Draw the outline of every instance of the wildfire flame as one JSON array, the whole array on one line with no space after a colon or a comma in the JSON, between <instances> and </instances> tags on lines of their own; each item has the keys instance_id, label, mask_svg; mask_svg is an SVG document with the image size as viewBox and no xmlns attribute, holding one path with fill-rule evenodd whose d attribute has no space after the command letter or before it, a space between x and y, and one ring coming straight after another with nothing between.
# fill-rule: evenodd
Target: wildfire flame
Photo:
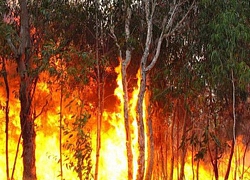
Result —
<instances>
[{"instance_id":1,"label":"wildfire flame","mask_svg":"<svg viewBox=\"0 0 250 180\"><path fill-rule=\"evenodd\" d=\"M102 130L101 141L102 145L101 149L100 166L101 171L99 175L99 179L106 180L104 179L111 180L109 179L115 180L119 179L120 180L124 180L128 179L127 176L127 167L126 138L124 121L123 104L124 100L123 99L123 91L122 82L121 67L121 63L117 68L116 66L115 72L118 74L117 79L117 83L118 87L115 89L114 93L119 100L119 104L117 105L116 112L110 112L104 111L103 116L103 124L109 124L109 127ZM138 142L137 131L138 133L136 118L136 109L137 97L139 89L138 89L140 81L139 72L137 74L137 88L134 89L131 100L129 103L130 114L132 118L132 128L131 126L132 136L131 134L132 141L133 163L134 171L133 177L135 180L137 168L137 160L139 153L138 146ZM95 137L94 133L92 137ZM95 145L93 142L93 148Z\"/></svg>"},{"instance_id":2,"label":"wildfire flame","mask_svg":"<svg viewBox=\"0 0 250 180\"><path fill-rule=\"evenodd\" d=\"M114 70L118 73L117 80L117 87L114 93L120 101L118 104L114 104L116 108L115 112L110 112L106 109L103 113L103 118L101 136L101 147L99 165L99 180L127 180L127 164L126 139L123 116L123 95L121 79L121 64ZM43 180L60 179L59 155L59 100L55 98L46 112L46 115L40 116L35 120L37 125L36 148L36 160L37 176L38 180ZM10 100L10 104L9 145L9 152L10 172L12 172L13 163L15 158L18 141L20 134L19 115L20 107L18 99L13 95ZM129 112L132 118L132 143L134 174L133 177L135 179L138 166L137 163L138 153L138 139L137 134L138 132L136 118L136 106L140 80L140 74L138 71L137 76L137 87L135 87L131 96L131 101L129 102L130 112ZM2 110L0 110L0 138L2 145L0 148L0 179L6 179L5 146L5 115L3 110L5 106L4 88L0 90L4 93L0 96L0 106ZM213 179L213 173L211 165L200 162L199 171L199 179ZM185 166L185 175L186 179L193 179L193 168L196 170L197 167L192 167L192 153L188 151ZM22 178L22 173L23 169L22 162L22 147L20 144L15 171L14 178L18 180ZM237 163L233 160L232 165L232 169L236 168L236 164L243 160L242 159L244 152L244 144L241 136L237 141ZM43 97L51 93L47 83L43 82L39 82L37 86L37 92ZM68 180L77 179L77 173L67 168L64 163L63 170L64 179ZM96 132L96 127L91 127L92 146L93 150L91 158L94 166L95 162ZM250 162L246 160L245 167L238 165L238 169L246 172L244 178L249 180L250 174L248 170ZM228 155L225 155L225 162L221 161L220 168L221 176L225 173ZM174 170L174 176L177 180L178 165ZM144 114L146 114L146 101L144 101ZM58 92L54 92L53 97L59 97ZM89 121L92 122L96 120L93 116ZM249 160L250 153L248 153L245 158ZM73 115L69 114L64 117L69 118ZM233 173L230 173L230 179L233 179ZM224 179L224 177L220 176L219 179Z\"/></svg>"}]
</instances>

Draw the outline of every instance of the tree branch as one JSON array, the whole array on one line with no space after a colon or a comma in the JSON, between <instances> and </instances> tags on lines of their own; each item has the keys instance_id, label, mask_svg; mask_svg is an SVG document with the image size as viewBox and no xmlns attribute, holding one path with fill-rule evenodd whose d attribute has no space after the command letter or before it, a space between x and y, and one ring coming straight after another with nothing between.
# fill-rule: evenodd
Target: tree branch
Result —
<instances>
[{"instance_id":1,"label":"tree branch","mask_svg":"<svg viewBox=\"0 0 250 180\"><path fill-rule=\"evenodd\" d=\"M110 29L111 35L111 36L114 40L119 52L119 55L122 59L122 54L121 47L118 42L117 36L115 34L114 29L114 25L112 24ZM112 22L112 18L111 16L111 20Z\"/></svg>"},{"instance_id":2,"label":"tree branch","mask_svg":"<svg viewBox=\"0 0 250 180\"><path fill-rule=\"evenodd\" d=\"M175 16L177 12L177 7L178 7L186 2L186 1L183 2L179 4L176 4L176 3L173 5L171 14L167 24L166 25L167 20L167 16L164 17L163 22L163 28L157 44L156 51L152 61L151 62L145 69L146 72L151 70L154 66L156 63L160 53L162 42L164 38L168 37L176 31L184 21L189 13L190 13L193 8L195 0L194 0L192 4L187 12L182 18L171 31L170 31L172 24L173 26L173 21Z\"/></svg>"},{"instance_id":3,"label":"tree branch","mask_svg":"<svg viewBox=\"0 0 250 180\"><path fill-rule=\"evenodd\" d=\"M14 53L14 57L17 58L18 56L18 50L17 49L12 42L10 37L6 37L7 42L9 46L13 52Z\"/></svg>"},{"instance_id":4,"label":"tree branch","mask_svg":"<svg viewBox=\"0 0 250 180\"><path fill-rule=\"evenodd\" d=\"M152 12L153 13L152 11L150 15L149 4L149 3L147 0L145 3L146 18L147 22L147 34L146 38L145 47L141 61L141 62L143 65L142 69L143 71L145 70L144 67L146 65L146 61L149 53L149 50L152 38L152 25L153 27L152 22L153 16Z\"/></svg>"},{"instance_id":5,"label":"tree branch","mask_svg":"<svg viewBox=\"0 0 250 180\"><path fill-rule=\"evenodd\" d=\"M170 32L164 35L164 38L167 38L168 37L181 27L181 25L184 21L193 8L195 1L196 0L193 0L192 4L191 5L186 13L182 18ZM176 6L181 6L183 3L179 4Z\"/></svg>"},{"instance_id":6,"label":"tree branch","mask_svg":"<svg viewBox=\"0 0 250 180\"><path fill-rule=\"evenodd\" d=\"M46 102L39 113L38 114L37 116L35 112L34 115L33 120L34 118L34 120L38 118L44 111L45 107L48 105L48 101L46 99Z\"/></svg>"},{"instance_id":7,"label":"tree branch","mask_svg":"<svg viewBox=\"0 0 250 180\"><path fill-rule=\"evenodd\" d=\"M132 12L131 11L130 4L126 4L126 15L125 24L126 44L127 48L126 46L126 57L125 61L122 62L125 63L126 69L130 63L131 59L131 47L129 47L130 45L129 46L130 41L129 43L130 35L130 24Z\"/></svg>"}]
</instances>

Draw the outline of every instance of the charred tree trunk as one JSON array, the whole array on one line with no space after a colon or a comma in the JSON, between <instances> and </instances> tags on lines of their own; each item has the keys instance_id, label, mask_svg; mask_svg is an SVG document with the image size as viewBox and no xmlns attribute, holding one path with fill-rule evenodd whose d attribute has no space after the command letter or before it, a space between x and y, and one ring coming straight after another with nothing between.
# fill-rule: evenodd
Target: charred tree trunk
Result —
<instances>
[{"instance_id":1,"label":"charred tree trunk","mask_svg":"<svg viewBox=\"0 0 250 180\"><path fill-rule=\"evenodd\" d=\"M213 166L215 177L216 180L218 180L219 176L218 165L218 158L217 160L218 152L218 148L216 145L215 150L215 156Z\"/></svg>"},{"instance_id":2,"label":"charred tree trunk","mask_svg":"<svg viewBox=\"0 0 250 180\"><path fill-rule=\"evenodd\" d=\"M216 144L215 145L214 149L215 148L214 156L213 154L209 144L209 140L208 142L208 146L207 144L208 148L208 150L210 158L211 163L213 167L213 169L215 180L218 180L219 176L218 165L218 148Z\"/></svg>"},{"instance_id":3,"label":"charred tree trunk","mask_svg":"<svg viewBox=\"0 0 250 180\"><path fill-rule=\"evenodd\" d=\"M181 112L180 106L181 108L181 102L180 105L176 106L178 107L177 114L176 130L176 175L178 176L175 178L179 180L179 167L180 169L179 162L179 150L180 142L179 144L180 134L180 114L181 116L180 112L181 114L180 110Z\"/></svg>"},{"instance_id":4,"label":"charred tree trunk","mask_svg":"<svg viewBox=\"0 0 250 180\"><path fill-rule=\"evenodd\" d=\"M213 156L210 148L208 144L208 149L211 162L211 163L213 167L213 169L215 180L218 180L219 176L218 165L218 148L216 145L215 148L214 156Z\"/></svg>"},{"instance_id":5,"label":"charred tree trunk","mask_svg":"<svg viewBox=\"0 0 250 180\"><path fill-rule=\"evenodd\" d=\"M200 163L200 159L198 159L197 162L196 176L196 180L199 180L199 171Z\"/></svg>"},{"instance_id":6,"label":"charred tree trunk","mask_svg":"<svg viewBox=\"0 0 250 180\"><path fill-rule=\"evenodd\" d=\"M60 172L61 180L63 180L63 167L62 152L62 129L63 113L62 114L63 106L63 84L61 83L63 83L61 80L60 85L60 110L59 125L59 145L60 161Z\"/></svg>"},{"instance_id":7,"label":"charred tree trunk","mask_svg":"<svg viewBox=\"0 0 250 180\"><path fill-rule=\"evenodd\" d=\"M235 143L234 138L232 141L231 152L230 150L230 155L228 163L227 170L225 176L225 178L223 179L228 180L230 172L232 159L233 158Z\"/></svg>"},{"instance_id":8,"label":"charred tree trunk","mask_svg":"<svg viewBox=\"0 0 250 180\"><path fill-rule=\"evenodd\" d=\"M20 115L21 127L23 142L23 164L24 168L23 173L23 179L26 180L35 180L36 178L35 155L35 138L36 136L35 131L35 127L31 111L31 104L32 98L31 94L32 90L31 82L31 78L27 76L25 77L21 77L20 94L21 110ZM18 64L24 64L23 60L22 62ZM19 67L21 66L23 65L19 65ZM23 70L20 71L23 72Z\"/></svg>"},{"instance_id":9,"label":"charred tree trunk","mask_svg":"<svg viewBox=\"0 0 250 180\"><path fill-rule=\"evenodd\" d=\"M21 77L20 93L21 109L20 115L21 127L23 142L23 164L24 168L23 173L23 179L26 180L35 180L36 178L35 155L35 138L36 136L35 131L35 127L31 111L31 104L32 98L31 93L32 89L31 84L31 79L28 77ZM23 65L23 62L19 63Z\"/></svg>"},{"instance_id":10,"label":"charred tree trunk","mask_svg":"<svg viewBox=\"0 0 250 180\"><path fill-rule=\"evenodd\" d=\"M248 139L246 143L245 148L243 155L242 170L241 179L244 179L244 175L246 170L245 169L245 163L246 157L248 150L248 148L250 143L250 139L248 136Z\"/></svg>"},{"instance_id":11,"label":"charred tree trunk","mask_svg":"<svg viewBox=\"0 0 250 180\"><path fill-rule=\"evenodd\" d=\"M175 156L174 141L174 130L176 118L176 111L178 104L178 99L177 102L174 103L174 109L172 122L171 131L171 156L170 173L169 180L173 180L174 176L173 178L174 174L174 168Z\"/></svg>"},{"instance_id":12,"label":"charred tree trunk","mask_svg":"<svg viewBox=\"0 0 250 180\"><path fill-rule=\"evenodd\" d=\"M19 136L17 145L15 157L14 161L13 166L11 177L11 180L15 179L14 178L15 169L18 155L19 151L19 147L21 142L21 133L20 136Z\"/></svg>"},{"instance_id":13,"label":"charred tree trunk","mask_svg":"<svg viewBox=\"0 0 250 180\"><path fill-rule=\"evenodd\" d=\"M101 102L101 83L100 70L99 57L99 53L98 36L98 26L99 28L98 21L98 11L96 8L95 17L96 28L95 31L95 38L96 52L95 56L96 60L97 76L97 96L98 101L97 114L97 129L96 146L96 159L95 170L95 174L94 179L97 180L98 180L99 162L100 153L101 145L101 125L102 119ZM95 1L95 5L97 9L98 7L98 1Z\"/></svg>"},{"instance_id":14,"label":"charred tree trunk","mask_svg":"<svg viewBox=\"0 0 250 180\"><path fill-rule=\"evenodd\" d=\"M21 130L23 141L23 167L24 165L23 174L23 180L37 180L36 174L35 157L35 137L36 137L34 121L32 115L31 108L32 98L34 91L34 78L30 75L31 67L30 55L31 53L31 42L29 28L29 17L27 8L27 4L26 0L19 0L20 8L21 8L20 21L21 26L20 31L20 38L21 42L18 51L18 56L16 59L18 66L20 81L20 88L19 93L20 93L19 97L21 105L20 118L21 126Z\"/></svg>"},{"instance_id":15,"label":"charred tree trunk","mask_svg":"<svg viewBox=\"0 0 250 180\"><path fill-rule=\"evenodd\" d=\"M186 133L187 125L187 110L185 110L184 119L183 127L182 136L182 143L181 148L182 152L181 161L181 166L179 180L181 180L185 179L184 174L185 162L187 150L187 144L186 146L187 137L186 139L187 135L187 131Z\"/></svg>"}]
</instances>

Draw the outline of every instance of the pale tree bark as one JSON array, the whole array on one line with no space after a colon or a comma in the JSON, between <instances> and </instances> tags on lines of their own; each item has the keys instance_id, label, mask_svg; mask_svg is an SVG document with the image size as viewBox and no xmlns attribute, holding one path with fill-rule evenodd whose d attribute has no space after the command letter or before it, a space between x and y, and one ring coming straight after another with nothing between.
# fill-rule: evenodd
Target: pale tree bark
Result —
<instances>
[{"instance_id":1,"label":"pale tree bark","mask_svg":"<svg viewBox=\"0 0 250 180\"><path fill-rule=\"evenodd\" d=\"M129 104L127 74L127 67L129 66L131 59L131 52L130 48L128 44L130 37L130 25L131 17L132 13L130 5L128 2L125 2L126 17L125 20L125 37L127 45L125 53L125 59L123 58L123 54L120 46L118 43L118 41L114 32L114 27L111 27L111 32L118 48L119 50L119 60L121 64L122 83L123 89L123 95L124 103L123 101L124 122L126 134L126 142L127 156L128 162L127 160L128 166L128 178L129 180L133 179L133 169L134 171L133 162L132 144L131 135L131 127L130 129L131 124L129 116Z\"/></svg>"},{"instance_id":2,"label":"pale tree bark","mask_svg":"<svg viewBox=\"0 0 250 180\"><path fill-rule=\"evenodd\" d=\"M151 106L149 106L148 111L148 117L146 123L147 127L147 131L146 129L148 139L147 143L148 149L148 161L146 170L145 175L145 180L151 180L153 172L154 160L154 137L153 130L152 117L152 113ZM149 104L150 98L150 93L148 93L146 97L146 102L148 102ZM149 80L147 84L148 86L149 84Z\"/></svg>"},{"instance_id":3,"label":"pale tree bark","mask_svg":"<svg viewBox=\"0 0 250 180\"><path fill-rule=\"evenodd\" d=\"M168 38L181 29L185 20L190 13L194 6L195 0L181 0L179 1L175 0L171 3L169 3L169 7L170 11L163 14L162 19L161 27L161 32L157 38L156 45L154 49L152 44L153 30L153 20L155 16L155 10L159 3L153 0L144 0L139 2L140 5L143 5L143 12L145 13L147 26L146 31L146 39L140 63L140 74L141 76L138 96L137 107L136 109L137 113L138 141L139 155L137 161L138 165L138 169L136 173L136 179L139 180L147 179L151 179L152 168L147 167L146 173L145 145L149 150L147 156L149 158L147 163L151 165L154 158L153 154L152 147L153 140L147 144L146 145L145 129L148 131L151 125L150 119L144 122L143 106L146 89L147 75L150 70L154 67L159 57L163 40ZM119 50L119 57L121 61L122 67L121 71L122 73L122 77L124 104L124 118L126 134L126 142L128 162L128 179L132 179L133 171L133 156L131 146L131 132L129 118L128 92L127 75L127 68L131 60L131 48L129 47L130 33L130 23L132 14L131 7L128 1L124 1L125 5L125 10L126 14L125 19L125 37L127 45L126 50L125 58L123 58L121 48L115 35L113 25L111 28L111 33L114 39ZM185 5L190 4L192 2L185 13L181 15L183 12L180 8ZM177 16L181 17L177 22ZM152 56L149 57L150 52Z\"/></svg>"},{"instance_id":4,"label":"pale tree bark","mask_svg":"<svg viewBox=\"0 0 250 180\"><path fill-rule=\"evenodd\" d=\"M129 47L128 46L125 53L126 53L125 59L122 59L122 70L121 68L122 78L123 92L124 92L123 96L124 102L123 107L124 105L124 119L126 134L126 143L128 162L128 178L129 180L133 178L133 157L132 150L131 135L131 131L130 127L131 123L129 120L129 102L128 93L127 74L127 68L130 63L131 59L131 51ZM130 36L130 29L131 11L130 4L126 4L126 15L125 26L126 42L128 43ZM121 58L123 57L121 56L120 56Z\"/></svg>"},{"instance_id":5,"label":"pale tree bark","mask_svg":"<svg viewBox=\"0 0 250 180\"><path fill-rule=\"evenodd\" d=\"M23 161L23 180L37 180L36 174L35 157L35 137L36 137L34 120L32 116L32 100L34 93L35 89L35 85L37 81L37 79L31 76L30 72L32 67L31 66L31 42L29 22L29 16L27 6L27 0L19 0L20 10L20 33L19 35L20 39L20 43L18 49L14 46L10 38L7 38L7 41L15 56L18 68L19 78L20 76L20 82L19 97L21 105L20 116L21 129L21 133L23 140L23 155L22 153Z\"/></svg>"},{"instance_id":6,"label":"pale tree bark","mask_svg":"<svg viewBox=\"0 0 250 180\"><path fill-rule=\"evenodd\" d=\"M234 151L236 144L236 118L235 101L235 85L234 74L233 70L231 70L231 74L232 88L232 106L233 122L233 138L231 148L230 154L228 162L228 164L225 176L225 178L223 179L228 180L230 172L232 160L233 158Z\"/></svg>"},{"instance_id":7,"label":"pale tree bark","mask_svg":"<svg viewBox=\"0 0 250 180\"><path fill-rule=\"evenodd\" d=\"M176 16L179 15L179 10L187 1L174 1L170 6L170 10L167 14L163 15L162 26L162 30L158 38L155 49L150 49L151 46L152 39L153 33L153 20L155 12L156 6L159 4L155 1L151 0L153 1L144 0L144 8L146 17L147 29L146 40L144 49L140 64L141 76L141 81L139 89L137 107L137 116L138 136L139 152L138 163L137 180L141 180L145 178L145 141L145 133L143 107L144 98L146 90L147 73L154 67L159 57L163 40L165 37L166 39L169 37L181 27L184 21L193 8L194 2L190 6L179 22L175 22ZM149 58L150 50L155 53L153 53L152 58ZM148 180L152 177L147 177ZM148 174L146 175L150 175L149 171ZM151 157L153 156L148 156Z\"/></svg>"}]
</instances>

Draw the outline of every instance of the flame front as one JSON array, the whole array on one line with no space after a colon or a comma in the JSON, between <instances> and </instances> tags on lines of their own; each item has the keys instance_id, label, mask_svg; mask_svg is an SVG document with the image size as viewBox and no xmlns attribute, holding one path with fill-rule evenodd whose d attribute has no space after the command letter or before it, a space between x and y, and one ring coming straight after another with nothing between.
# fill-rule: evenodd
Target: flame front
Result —
<instances>
[{"instance_id":1,"label":"flame front","mask_svg":"<svg viewBox=\"0 0 250 180\"><path fill-rule=\"evenodd\" d=\"M61 179L59 162L60 158L59 149L59 113L60 109L59 104L59 94L55 90L52 95L47 83L43 82L39 82L37 86L36 101L35 107L37 107L38 115L46 101L41 98L48 97L49 104L44 114L40 116L35 120L36 124L36 164L38 180L52 180ZM117 87L114 92L115 96L119 99L119 103L111 102L116 107L114 113L107 110L103 112L101 136L101 146L99 166L99 180L124 180L128 179L127 174L127 170L126 135L124 126L123 111L123 93L121 79L121 65L116 68L117 75ZM9 142L9 159L10 173L12 173L18 142L20 137L19 114L20 108L18 100L13 93L10 99L10 105ZM131 125L132 141L133 163L134 171L133 178L135 180L138 166L137 159L139 154L138 147L138 133L136 117L136 106L140 82L140 75L138 71L137 76L137 86L133 88L133 92L130 96L131 100L129 103L130 115L132 119ZM198 175L200 179L213 179L213 173L210 163L205 163L201 162L197 168L197 162L192 163L192 152L188 150L185 165L185 178L190 179L197 178ZM237 169L237 172L244 173L244 178L249 180L249 153L244 154L246 147L240 135L237 141L237 150L236 148L237 159L232 161L232 170ZM0 113L0 120L1 129L0 138L2 145L0 148L0 179L6 179L5 146L5 116L4 112L5 102L4 89L1 89L2 93L0 97L1 108ZM93 150L91 158L94 167L95 164L96 130L95 119L94 114L87 125L90 130ZM14 174L14 179L22 179L22 173L23 169L22 160L22 144L20 144L17 157ZM77 179L77 173L66 167L66 163L63 163L63 178L67 180ZM220 162L219 170L220 174L219 179L224 179L224 177L229 155L225 153L223 158ZM174 167L174 179L178 178L179 164ZM18 88L16 80L12 80L11 92ZM153 179L164 179L167 175L161 176L153 172ZM64 119L71 119L72 115L64 113ZM144 116L146 113L146 101L144 101ZM157 166L157 162L155 162L154 169L158 169L162 167ZM231 172L229 178L233 180L234 174ZM246 160L243 167L242 163L244 155ZM236 177L237 180L243 177ZM147 165L147 156L145 164ZM147 155L147 148L145 153ZM195 170L199 169L199 172Z\"/></svg>"},{"instance_id":2,"label":"flame front","mask_svg":"<svg viewBox=\"0 0 250 180\"><path fill-rule=\"evenodd\" d=\"M119 99L119 104L115 104L116 108L116 112L110 112L104 111L103 116L103 124L104 128L102 130L101 141L100 164L99 169L101 170L99 174L99 179L106 180L104 179L111 180L109 179L116 180L124 180L128 179L127 176L127 163L126 134L125 132L123 104L124 101L123 96L122 78L121 71L121 64L117 67L116 67L115 71L118 75L116 80L118 85L114 92L115 96ZM138 81L137 83L137 87L133 89L132 97L129 103L129 113L132 118L131 129L132 146L134 174L133 175L133 179L135 179L138 165L137 164L137 159L139 154L138 147L138 139L137 134L138 132L136 118L136 106L140 80L139 73L138 71L137 76ZM95 133L91 136L95 138ZM95 153L93 153L93 160L94 158ZM95 147L95 143L93 143L93 147Z\"/></svg>"}]
</instances>

